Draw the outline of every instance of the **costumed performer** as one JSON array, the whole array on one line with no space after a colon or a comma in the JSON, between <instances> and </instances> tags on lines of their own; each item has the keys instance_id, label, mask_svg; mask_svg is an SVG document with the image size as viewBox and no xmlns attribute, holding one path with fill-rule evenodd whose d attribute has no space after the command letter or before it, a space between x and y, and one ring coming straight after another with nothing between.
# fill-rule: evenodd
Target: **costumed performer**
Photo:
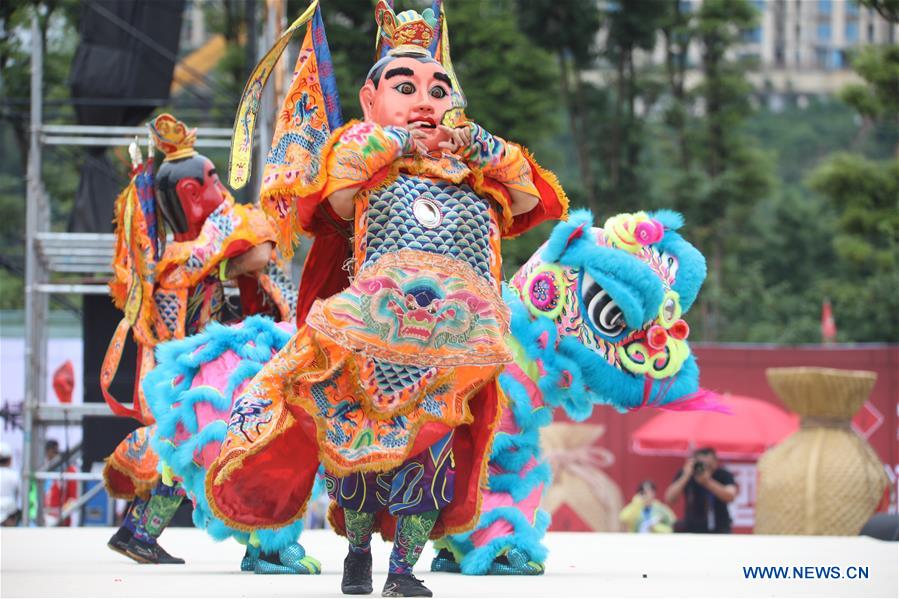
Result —
<instances>
[{"instance_id":1,"label":"costumed performer","mask_svg":"<svg viewBox=\"0 0 899 599\"><path fill-rule=\"evenodd\" d=\"M243 314L268 314L279 320L292 319L292 287L273 255L275 235L259 208L237 205L220 181L211 160L193 150L197 132L166 113L150 123L151 138L166 157L154 177L152 151L144 163L136 144L132 145L133 180L116 201L116 248L110 292L116 305L126 313L110 343L101 371L101 386L106 401L115 414L136 419L144 425L127 436L106 461L103 480L111 496L133 500L121 527L108 542L110 548L142 563L181 564L184 560L171 556L156 542L183 499L183 490L159 469L158 457L148 444L155 427L139 382L154 366L153 349L161 342L198 332L209 322L223 318L226 306L223 282L237 281ZM124 406L109 392L130 330L138 346L138 368L132 406ZM166 245L166 228L174 235L174 242Z\"/></svg>"},{"instance_id":2,"label":"costumed performer","mask_svg":"<svg viewBox=\"0 0 899 599\"><path fill-rule=\"evenodd\" d=\"M545 220L564 217L568 201L552 175L541 169L522 148L462 119L463 95L449 61L445 17L438 21L433 11L394 13L383 0L375 10L387 54L373 65L359 94L365 120L334 128L320 89L321 53L303 51L288 101L295 104L273 141L282 161L265 174L262 204L279 225L286 253L295 233L317 234L305 266L298 307L317 296L296 335L260 372L237 401L221 452L207 473L207 498L216 516L236 530L283 526L303 516L321 458L331 496L331 525L350 540L341 587L346 594L364 594L372 592L370 538L375 531L394 541L383 596L428 596L432 594L411 572L427 539L468 530L477 522L490 447L500 418L502 397L495 378L512 357L505 342L509 315L500 293L500 237L518 234ZM342 228L352 231L351 282L346 280L333 236L322 235L330 253L326 259L317 252L318 230L333 231ZM239 177L246 174L247 162L231 162ZM257 415L249 426L242 414ZM320 137L326 123L330 136Z\"/></svg>"}]
</instances>

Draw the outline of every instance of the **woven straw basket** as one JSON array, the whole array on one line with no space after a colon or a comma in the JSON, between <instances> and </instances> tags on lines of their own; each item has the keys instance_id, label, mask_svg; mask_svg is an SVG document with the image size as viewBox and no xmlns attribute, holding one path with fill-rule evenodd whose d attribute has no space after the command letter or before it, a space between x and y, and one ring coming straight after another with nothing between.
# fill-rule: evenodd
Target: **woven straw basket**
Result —
<instances>
[{"instance_id":1,"label":"woven straw basket","mask_svg":"<svg viewBox=\"0 0 899 599\"><path fill-rule=\"evenodd\" d=\"M802 417L800 430L763 454L758 463L758 481L755 534L857 535L881 501L888 481L881 462L869 444L851 429L851 419L868 397L877 377L874 372L802 367L770 369L766 371L769 384L786 405Z\"/></svg>"}]
</instances>

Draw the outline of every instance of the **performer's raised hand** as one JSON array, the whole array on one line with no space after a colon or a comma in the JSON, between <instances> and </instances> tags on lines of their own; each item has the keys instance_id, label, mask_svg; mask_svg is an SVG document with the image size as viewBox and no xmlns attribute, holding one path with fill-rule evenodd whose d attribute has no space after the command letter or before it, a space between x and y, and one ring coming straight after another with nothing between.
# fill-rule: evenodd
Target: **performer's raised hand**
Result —
<instances>
[{"instance_id":1,"label":"performer's raised hand","mask_svg":"<svg viewBox=\"0 0 899 599\"><path fill-rule=\"evenodd\" d=\"M272 258L272 253L275 245L271 242L264 242L250 248L245 252L230 259L225 267L224 278L232 279L242 275L252 275L256 276L264 270Z\"/></svg>"},{"instance_id":2,"label":"performer's raised hand","mask_svg":"<svg viewBox=\"0 0 899 599\"><path fill-rule=\"evenodd\" d=\"M453 128L442 125L438 125L439 130L446 135L448 139L439 143L439 147L450 153L456 154L470 146L471 142L471 129L467 126Z\"/></svg>"},{"instance_id":3,"label":"performer's raised hand","mask_svg":"<svg viewBox=\"0 0 899 599\"><path fill-rule=\"evenodd\" d=\"M425 144L425 140L428 136L425 129L426 123L419 121L414 121L409 123L406 127L410 134L413 142L415 146L416 152L425 155L429 153L428 149Z\"/></svg>"}]
</instances>

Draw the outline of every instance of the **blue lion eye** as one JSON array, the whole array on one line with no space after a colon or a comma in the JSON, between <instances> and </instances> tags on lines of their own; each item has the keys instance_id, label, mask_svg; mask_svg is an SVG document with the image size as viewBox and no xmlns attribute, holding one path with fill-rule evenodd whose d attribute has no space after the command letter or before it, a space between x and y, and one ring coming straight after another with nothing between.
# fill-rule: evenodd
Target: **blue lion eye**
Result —
<instances>
[{"instance_id":1,"label":"blue lion eye","mask_svg":"<svg viewBox=\"0 0 899 599\"><path fill-rule=\"evenodd\" d=\"M603 335L611 338L620 335L627 327L623 312L620 307L616 304L610 294L597 283L589 273L584 273L581 285L583 302L584 317Z\"/></svg>"}]
</instances>

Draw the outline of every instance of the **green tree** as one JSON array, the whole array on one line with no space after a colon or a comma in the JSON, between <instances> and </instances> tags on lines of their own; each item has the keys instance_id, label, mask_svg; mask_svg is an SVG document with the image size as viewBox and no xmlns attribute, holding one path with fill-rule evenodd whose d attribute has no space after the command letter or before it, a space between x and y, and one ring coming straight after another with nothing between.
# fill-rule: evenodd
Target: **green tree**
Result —
<instances>
[{"instance_id":1,"label":"green tree","mask_svg":"<svg viewBox=\"0 0 899 599\"><path fill-rule=\"evenodd\" d=\"M730 340L789 344L818 342L820 338L820 315L822 296L827 293L826 283L837 271L831 240L835 226L835 213L819 195L805 192L796 187L789 187L760 201L750 217L740 251L731 253L725 259L729 271L739 271L739 284L728 289L728 317L724 337Z\"/></svg>"},{"instance_id":2,"label":"green tree","mask_svg":"<svg viewBox=\"0 0 899 599\"><path fill-rule=\"evenodd\" d=\"M580 175L580 184L586 204L595 209L599 208L598 191L593 170L595 162L592 158L592 139L595 133L588 107L590 103L582 76L583 71L593 66L597 53L595 41L602 22L602 16L597 3L591 0L570 0L562 3L552 0L518 0L518 19L523 32L540 46L555 55L559 68L559 87L562 103L568 116L569 133Z\"/></svg>"},{"instance_id":3,"label":"green tree","mask_svg":"<svg viewBox=\"0 0 899 599\"><path fill-rule=\"evenodd\" d=\"M862 6L876 10L883 18L892 23L899 23L899 0L858 0L858 3Z\"/></svg>"},{"instance_id":4,"label":"green tree","mask_svg":"<svg viewBox=\"0 0 899 599\"><path fill-rule=\"evenodd\" d=\"M898 136L893 138L896 149L895 158L883 161L872 160L856 154L837 153L814 171L809 179L810 187L824 196L837 214L837 230L832 245L838 258L839 272L830 282L828 291L833 300L835 315L843 337L855 341L899 341L899 142ZM899 122L899 53L895 46L871 46L860 50L852 64L864 83L847 86L840 96L869 122L890 124L893 136L899 132L895 127ZM888 0L866 2L894 22L899 21L896 3Z\"/></svg>"},{"instance_id":5,"label":"green tree","mask_svg":"<svg viewBox=\"0 0 899 599\"><path fill-rule=\"evenodd\" d=\"M0 309L21 309L24 302L24 291L26 208L26 178L29 141L31 67L30 32L32 15L37 17L44 60L43 94L45 122L71 121L73 113L65 101L69 96L67 78L75 48L77 25L81 7L77 0L8 0L0 4L0 135L0 147L4 148L0 165ZM71 148L45 147L44 152L44 186L52 209L51 224L56 230L64 226L69 214L78 180L78 162L82 156ZM54 295L54 302L62 299Z\"/></svg>"},{"instance_id":6,"label":"green tree","mask_svg":"<svg viewBox=\"0 0 899 599\"><path fill-rule=\"evenodd\" d=\"M537 46L518 29L515 19L515 4L510 0L500 0L492 3L465 2L450 6L446 11L450 27L453 61L469 105L466 113L493 133L528 146L535 144L556 128L554 109L558 102L558 95L551 91L558 78L558 72L549 54Z\"/></svg>"},{"instance_id":7,"label":"green tree","mask_svg":"<svg viewBox=\"0 0 899 599\"><path fill-rule=\"evenodd\" d=\"M892 45L868 46L861 49L853 59L853 68L863 79L865 83L849 84L841 90L840 97L870 123L883 122L891 124L895 135L895 157L899 160L899 46Z\"/></svg>"},{"instance_id":8,"label":"green tree","mask_svg":"<svg viewBox=\"0 0 899 599\"><path fill-rule=\"evenodd\" d=\"M746 65L730 56L742 32L756 25L757 14L747 0L705 0L693 16L683 16L680 3L671 4L666 12L668 23L661 28L668 33L667 67L670 97L674 99L675 112L665 116L670 133L661 147L672 150L662 162L656 195L683 212L690 226L690 236L705 254L709 264L709 276L699 304L699 319L694 321L698 337L707 340L735 340L729 328L743 317L740 292L747 270L740 259L749 235L748 225L756 204L769 196L774 186L772 159L746 134L745 123L753 110L750 101L752 89L746 78ZM691 44L699 49L702 80L694 89L684 89L684 62Z\"/></svg>"},{"instance_id":9,"label":"green tree","mask_svg":"<svg viewBox=\"0 0 899 599\"><path fill-rule=\"evenodd\" d=\"M820 343L820 312L823 298L845 297L840 287L854 288L855 269L836 254L834 241L838 236L838 211L829 199L809 188L808 173L828 159L832 153L848 148L876 160L889 155L892 150L887 128L879 124L859 127L858 118L850 107L834 98L811 100L807 106L788 105L778 112L760 110L748 120L747 133L777 157L777 171L781 180L780 189L758 203L750 215L739 251L729 256L742 270L740 286L728 291L728 314L742 315L726 324L725 338L752 342L801 343ZM840 319L839 338L846 341L855 340L856 330ZM867 310L879 309L868 305L856 307L856 311L867 316Z\"/></svg>"},{"instance_id":10,"label":"green tree","mask_svg":"<svg viewBox=\"0 0 899 599\"><path fill-rule=\"evenodd\" d=\"M856 155L841 153L835 155L812 174L809 185L828 199L838 215L838 232L831 244L838 258L839 272L826 288L833 300L835 316L843 339L854 341L899 341L899 160L873 161Z\"/></svg>"},{"instance_id":11,"label":"green tree","mask_svg":"<svg viewBox=\"0 0 899 599\"><path fill-rule=\"evenodd\" d=\"M599 117L609 134L600 136L599 152L603 174L601 193L605 210L615 212L627 209L635 199L646 197L647 191L640 165L644 153L646 116L650 111L659 92L658 85L650 73L639 73L636 64L637 53L651 51L655 46L658 33L668 15L654 2L622 2L611 5L606 17L608 25L606 43L603 54L609 64L614 66L614 91L610 90L610 112ZM642 114L638 114L638 106L642 106Z\"/></svg>"},{"instance_id":12,"label":"green tree","mask_svg":"<svg viewBox=\"0 0 899 599\"><path fill-rule=\"evenodd\" d=\"M805 106L788 105L777 111L759 110L747 120L746 132L762 146L777 154L777 172L784 185L799 187L805 195L816 195L803 184L808 174L826 158L835 152L848 150L872 158L880 158L891 154L896 137L891 135L889 123L863 123L860 128L858 114L852 108L835 97L823 97L811 101Z\"/></svg>"},{"instance_id":13,"label":"green tree","mask_svg":"<svg viewBox=\"0 0 899 599\"><path fill-rule=\"evenodd\" d=\"M689 67L688 52L695 33L692 23L692 12L688 11L682 0L667 0L661 7L661 31L664 39L665 59L665 74L667 79L669 95L667 104L664 110L664 122L673 132L676 142L675 146L680 168L685 171L691 168L692 157L687 130L689 117L688 96L686 81Z\"/></svg>"},{"instance_id":14,"label":"green tree","mask_svg":"<svg viewBox=\"0 0 899 599\"><path fill-rule=\"evenodd\" d=\"M203 4L204 17L209 31L223 36L225 40L225 51L208 78L204 80L205 85L198 86L201 94L210 94L218 97L208 99L212 104L209 116L213 122L230 123L233 119L233 113L241 96L251 68L255 65L256 59L248 55L247 44L250 33L248 26L251 9L258 11L260 6L240 0L221 0Z\"/></svg>"}]
</instances>

